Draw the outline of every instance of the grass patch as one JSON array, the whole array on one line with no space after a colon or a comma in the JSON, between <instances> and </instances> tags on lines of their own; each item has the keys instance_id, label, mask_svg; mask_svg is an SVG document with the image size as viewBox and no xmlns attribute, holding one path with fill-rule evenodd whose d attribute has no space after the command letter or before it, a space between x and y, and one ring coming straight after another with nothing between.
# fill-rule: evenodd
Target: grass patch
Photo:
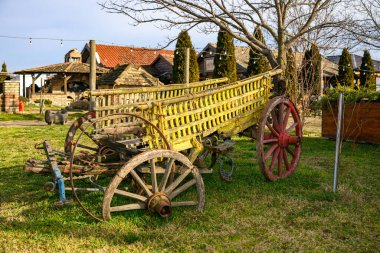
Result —
<instances>
[{"instance_id":1,"label":"grass patch","mask_svg":"<svg viewBox=\"0 0 380 253\"><path fill-rule=\"evenodd\" d=\"M35 114L20 114L0 113L0 121L12 121L29 120L39 120L39 121L43 120L44 116L45 115Z\"/></svg>"},{"instance_id":2,"label":"grass patch","mask_svg":"<svg viewBox=\"0 0 380 253\"><path fill-rule=\"evenodd\" d=\"M22 170L23 163L30 157L40 158L32 146L36 143L49 138L55 147L63 147L63 141L69 126L33 127L5 128L0 129L1 138L0 153L0 251L11 252L57 252L85 252L98 250L102 252L239 252L275 251L356 252L376 252L379 247L380 226L378 217L380 206L380 191L378 185L380 181L379 166L380 146L348 143L343 144L340 176L339 193L334 195L331 191L335 143L321 138L304 138L300 163L294 175L286 180L275 182L267 182L261 174L255 156L255 144L248 139L236 137L236 151L232 154L236 164L236 171L231 183L222 182L216 173L203 176L206 189L206 206L204 212L199 213L191 208L175 208L172 216L166 220L142 212L124 213L114 216L111 221L104 223L95 223L75 203L59 208L52 204L58 199L56 194L43 192L42 185L49 180L49 176L25 174Z\"/></svg>"},{"instance_id":3,"label":"grass patch","mask_svg":"<svg viewBox=\"0 0 380 253\"><path fill-rule=\"evenodd\" d=\"M38 113L31 113L25 112L27 113L17 113L13 114L9 113L0 113L0 121L14 121L29 120L33 120L44 121L44 114L42 115ZM68 118L70 119L68 120L74 120L83 115L87 111L80 111L76 112L69 112Z\"/></svg>"}]
</instances>

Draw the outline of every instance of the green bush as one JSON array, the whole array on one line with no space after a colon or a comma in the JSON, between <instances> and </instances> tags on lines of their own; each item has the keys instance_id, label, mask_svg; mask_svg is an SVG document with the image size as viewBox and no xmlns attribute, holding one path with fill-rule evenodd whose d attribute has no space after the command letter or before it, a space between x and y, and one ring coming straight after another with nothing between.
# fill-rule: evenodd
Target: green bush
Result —
<instances>
[{"instance_id":1,"label":"green bush","mask_svg":"<svg viewBox=\"0 0 380 253\"><path fill-rule=\"evenodd\" d=\"M19 101L23 102L24 104L29 102L29 98L24 97L20 96L19 99Z\"/></svg>"},{"instance_id":2,"label":"green bush","mask_svg":"<svg viewBox=\"0 0 380 253\"><path fill-rule=\"evenodd\" d=\"M52 104L52 101L48 99L44 99L44 105L49 106L53 105ZM38 99L34 101L34 103L39 104L40 103L40 99Z\"/></svg>"},{"instance_id":3,"label":"green bush","mask_svg":"<svg viewBox=\"0 0 380 253\"><path fill-rule=\"evenodd\" d=\"M351 102L355 102L363 100L374 101L380 101L380 92L377 92L369 90L365 88L361 88L360 90L356 90L352 88L338 85L338 86L332 89L329 89L327 93L322 98L322 103L324 104L328 102L329 101L337 101L341 92L344 94L344 99L346 103Z\"/></svg>"}]
</instances>

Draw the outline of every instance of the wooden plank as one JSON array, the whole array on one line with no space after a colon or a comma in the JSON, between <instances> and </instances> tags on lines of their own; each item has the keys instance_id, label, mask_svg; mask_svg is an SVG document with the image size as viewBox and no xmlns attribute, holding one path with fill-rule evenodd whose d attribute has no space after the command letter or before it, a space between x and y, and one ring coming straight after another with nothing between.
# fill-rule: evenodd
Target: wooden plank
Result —
<instances>
[{"instance_id":1,"label":"wooden plank","mask_svg":"<svg viewBox=\"0 0 380 253\"><path fill-rule=\"evenodd\" d=\"M346 104L345 108L343 124L343 136L344 140L350 140L362 142L376 143L380 143L380 102L359 102L354 104ZM337 108L336 104L331 104L331 106L324 106L322 112L322 137L335 138L336 136L336 130Z\"/></svg>"}]
</instances>

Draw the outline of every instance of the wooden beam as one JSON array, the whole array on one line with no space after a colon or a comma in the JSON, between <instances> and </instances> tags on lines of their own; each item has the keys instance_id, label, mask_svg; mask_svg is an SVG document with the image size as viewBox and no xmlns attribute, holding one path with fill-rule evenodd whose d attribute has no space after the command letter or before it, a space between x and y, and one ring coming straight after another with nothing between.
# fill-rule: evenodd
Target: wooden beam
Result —
<instances>
[{"instance_id":1,"label":"wooden beam","mask_svg":"<svg viewBox=\"0 0 380 253\"><path fill-rule=\"evenodd\" d=\"M67 85L68 81L71 77L71 75L67 76L66 75L66 74L63 75L64 85L64 94L67 94Z\"/></svg>"},{"instance_id":2,"label":"wooden beam","mask_svg":"<svg viewBox=\"0 0 380 253\"><path fill-rule=\"evenodd\" d=\"M32 95L35 94L35 81L40 77L42 73L38 73L37 76L32 75L32 86L31 93Z\"/></svg>"}]
</instances>

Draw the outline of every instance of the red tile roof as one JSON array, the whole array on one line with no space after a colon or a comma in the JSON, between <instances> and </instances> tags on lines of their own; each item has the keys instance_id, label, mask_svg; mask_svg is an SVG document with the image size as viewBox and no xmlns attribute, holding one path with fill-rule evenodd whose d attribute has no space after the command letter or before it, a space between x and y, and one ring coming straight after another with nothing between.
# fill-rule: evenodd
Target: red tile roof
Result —
<instances>
[{"instance_id":1,"label":"red tile roof","mask_svg":"<svg viewBox=\"0 0 380 253\"><path fill-rule=\"evenodd\" d=\"M112 68L116 66L116 65L127 64L146 65L150 65L156 59L158 55L162 54L169 55L174 55L174 50L157 50L145 48L137 47L119 46L98 44L96 46L96 50L99 56L101 65L108 68Z\"/></svg>"}]
</instances>

